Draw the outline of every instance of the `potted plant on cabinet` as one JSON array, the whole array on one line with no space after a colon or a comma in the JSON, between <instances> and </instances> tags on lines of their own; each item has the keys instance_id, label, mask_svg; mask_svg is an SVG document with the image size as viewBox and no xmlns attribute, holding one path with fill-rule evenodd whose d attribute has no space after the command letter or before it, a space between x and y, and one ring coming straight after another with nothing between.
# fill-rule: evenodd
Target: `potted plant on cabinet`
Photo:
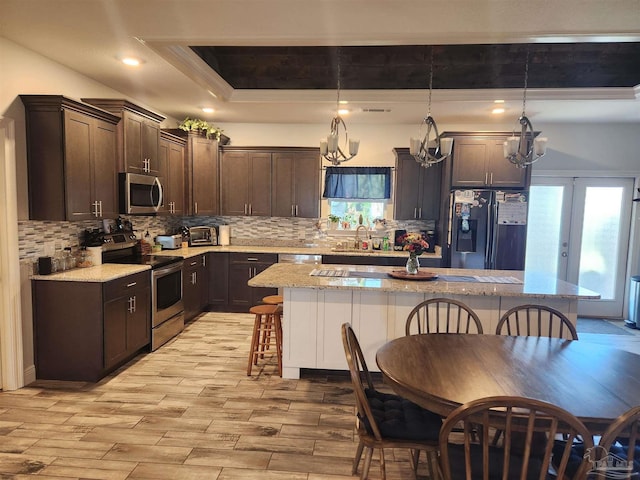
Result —
<instances>
[{"instance_id":1,"label":"potted plant on cabinet","mask_svg":"<svg viewBox=\"0 0 640 480\"><path fill-rule=\"evenodd\" d=\"M329 214L328 217L328 226L329 230L336 230L338 227L340 221L340 217L335 215Z\"/></svg>"},{"instance_id":2,"label":"potted plant on cabinet","mask_svg":"<svg viewBox=\"0 0 640 480\"><path fill-rule=\"evenodd\" d=\"M208 139L214 138L218 141L222 140L221 139L221 135L223 130L215 126L209 124L205 121L200 119L193 119L186 117L178 126L178 128L184 131L198 133L203 132Z\"/></svg>"}]
</instances>

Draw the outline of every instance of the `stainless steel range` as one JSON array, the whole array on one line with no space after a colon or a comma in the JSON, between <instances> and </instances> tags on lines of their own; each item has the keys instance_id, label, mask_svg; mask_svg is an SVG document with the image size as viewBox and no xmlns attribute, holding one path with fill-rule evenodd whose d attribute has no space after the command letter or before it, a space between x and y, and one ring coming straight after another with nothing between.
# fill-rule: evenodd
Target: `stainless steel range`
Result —
<instances>
[{"instance_id":1,"label":"stainless steel range","mask_svg":"<svg viewBox=\"0 0 640 480\"><path fill-rule=\"evenodd\" d=\"M155 350L182 331L184 327L184 307L182 297L182 274L183 258L179 256L141 255L137 252L136 244L137 240L133 232L120 232L116 233L103 234L103 263L136 264L151 265L151 351Z\"/></svg>"}]
</instances>

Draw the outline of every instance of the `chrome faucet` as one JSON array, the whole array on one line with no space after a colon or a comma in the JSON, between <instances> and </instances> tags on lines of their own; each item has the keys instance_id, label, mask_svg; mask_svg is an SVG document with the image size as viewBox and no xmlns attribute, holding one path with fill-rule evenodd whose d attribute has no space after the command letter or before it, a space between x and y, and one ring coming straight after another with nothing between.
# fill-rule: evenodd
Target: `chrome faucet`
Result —
<instances>
[{"instance_id":1,"label":"chrome faucet","mask_svg":"<svg viewBox=\"0 0 640 480\"><path fill-rule=\"evenodd\" d=\"M360 229L364 229L365 231L365 240L367 239L366 234L367 230L368 231L367 227L363 225L359 225L356 229L354 246L356 250L360 250L362 245L362 241L360 238L359 233Z\"/></svg>"}]
</instances>

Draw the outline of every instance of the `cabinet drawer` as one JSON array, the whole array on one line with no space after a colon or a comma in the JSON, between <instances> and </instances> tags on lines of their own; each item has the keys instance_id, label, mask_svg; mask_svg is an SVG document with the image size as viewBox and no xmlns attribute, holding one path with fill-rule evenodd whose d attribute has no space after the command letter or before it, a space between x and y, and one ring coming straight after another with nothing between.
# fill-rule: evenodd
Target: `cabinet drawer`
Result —
<instances>
[{"instance_id":1,"label":"cabinet drawer","mask_svg":"<svg viewBox=\"0 0 640 480\"><path fill-rule=\"evenodd\" d=\"M278 259L278 254L244 253L230 253L230 263L265 263L272 264L277 263Z\"/></svg>"},{"instance_id":2,"label":"cabinet drawer","mask_svg":"<svg viewBox=\"0 0 640 480\"><path fill-rule=\"evenodd\" d=\"M141 288L150 287L150 281L151 271L146 271L111 281L104 284L104 299L107 301L126 295L130 291L137 290Z\"/></svg>"},{"instance_id":3,"label":"cabinet drawer","mask_svg":"<svg viewBox=\"0 0 640 480\"><path fill-rule=\"evenodd\" d=\"M183 268L185 272L188 272L196 270L201 267L206 266L206 262L204 258L206 254L200 255L184 259Z\"/></svg>"}]
</instances>

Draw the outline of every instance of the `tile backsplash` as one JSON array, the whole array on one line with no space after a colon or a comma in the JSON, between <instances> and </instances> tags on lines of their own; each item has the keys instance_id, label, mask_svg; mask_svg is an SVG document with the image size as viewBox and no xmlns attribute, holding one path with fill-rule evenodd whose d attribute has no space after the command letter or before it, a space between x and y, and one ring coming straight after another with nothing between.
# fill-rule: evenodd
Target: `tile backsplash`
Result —
<instances>
[{"instance_id":1,"label":"tile backsplash","mask_svg":"<svg viewBox=\"0 0 640 480\"><path fill-rule=\"evenodd\" d=\"M178 232L181 226L213 225L228 224L231 228L231 244L242 245L272 245L293 246L303 244L316 244L322 241L329 243L344 239L346 232L328 232L326 218L320 221L320 231L316 226L319 219L271 217L251 217L247 216L231 217L226 216L202 217L124 216L122 218L130 220L137 236L141 239L148 231L153 239L158 235ZM19 252L20 260L31 260L44 255L47 249L79 246L82 242L83 232L88 229L102 229L102 221L88 221L68 222L24 220L18 222ZM400 229L415 230L434 229L434 221L418 222L387 220L386 230Z\"/></svg>"}]
</instances>

